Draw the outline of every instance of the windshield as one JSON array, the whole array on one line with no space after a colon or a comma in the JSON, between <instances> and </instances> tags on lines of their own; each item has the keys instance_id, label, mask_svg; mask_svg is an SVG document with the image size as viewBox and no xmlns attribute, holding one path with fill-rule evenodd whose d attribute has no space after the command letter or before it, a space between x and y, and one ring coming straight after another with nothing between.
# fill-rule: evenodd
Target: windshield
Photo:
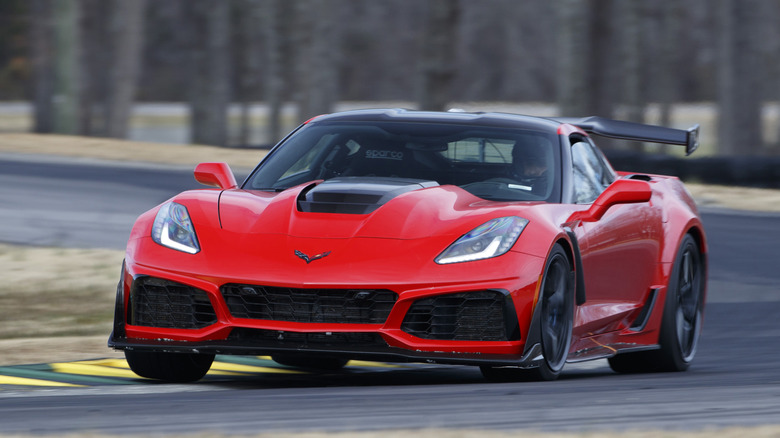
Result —
<instances>
[{"instance_id":1,"label":"windshield","mask_svg":"<svg viewBox=\"0 0 780 438\"><path fill-rule=\"evenodd\" d=\"M481 198L500 201L542 201L555 202L559 197L559 152L557 136L552 133L528 130L439 123L350 121L346 122L315 122L305 126L289 138L267 158L251 176L243 188L251 190L282 190L314 180L326 180L337 177L389 177L433 181L441 185L456 185Z\"/></svg>"}]
</instances>

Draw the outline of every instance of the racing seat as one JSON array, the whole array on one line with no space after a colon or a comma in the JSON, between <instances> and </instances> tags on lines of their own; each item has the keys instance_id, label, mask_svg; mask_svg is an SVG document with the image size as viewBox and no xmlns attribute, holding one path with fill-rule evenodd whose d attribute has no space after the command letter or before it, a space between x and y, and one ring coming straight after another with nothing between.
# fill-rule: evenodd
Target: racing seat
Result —
<instances>
[{"instance_id":1,"label":"racing seat","mask_svg":"<svg viewBox=\"0 0 780 438\"><path fill-rule=\"evenodd\" d=\"M344 174L344 176L371 176L390 177L411 178L416 176L414 173L415 164L413 151L406 149L400 144L383 143L381 144L371 144L365 145L358 151L356 156L350 166Z\"/></svg>"}]
</instances>

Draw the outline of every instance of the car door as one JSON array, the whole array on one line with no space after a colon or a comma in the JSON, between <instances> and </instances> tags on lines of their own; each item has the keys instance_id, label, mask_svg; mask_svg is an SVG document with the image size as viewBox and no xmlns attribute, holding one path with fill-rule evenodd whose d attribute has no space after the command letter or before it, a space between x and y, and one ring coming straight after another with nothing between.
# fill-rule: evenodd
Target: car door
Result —
<instances>
[{"instance_id":1,"label":"car door","mask_svg":"<svg viewBox=\"0 0 780 438\"><path fill-rule=\"evenodd\" d=\"M582 223L579 241L582 259L587 299L585 304L580 307L578 318L583 329L592 334L621 329L635 317L649 295L650 288L657 265L661 227L660 210L648 202L631 204L619 204L612 207L597 221ZM616 180L616 175L589 139L584 138L571 144L574 202L581 204L592 204L603 191Z\"/></svg>"}]
</instances>

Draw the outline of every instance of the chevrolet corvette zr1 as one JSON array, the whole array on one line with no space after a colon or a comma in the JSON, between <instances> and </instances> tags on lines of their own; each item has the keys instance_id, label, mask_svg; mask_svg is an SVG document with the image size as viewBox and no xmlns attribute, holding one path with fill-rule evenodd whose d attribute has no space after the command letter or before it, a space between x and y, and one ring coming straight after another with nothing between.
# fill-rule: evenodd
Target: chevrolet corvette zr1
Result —
<instances>
[{"instance_id":1,"label":"chevrolet corvette zr1","mask_svg":"<svg viewBox=\"0 0 780 438\"><path fill-rule=\"evenodd\" d=\"M690 154L697 146L698 129L680 130L597 118L551 119L496 113L441 113L398 110L363 110L320 116L302 125L274 147L240 186L225 163L202 163L195 170L196 180L212 188L183 192L140 216L131 231L116 297L115 323L108 345L124 351L130 367L141 376L172 381L196 381L208 371L215 354L268 355L282 364L313 368L339 369L351 358L478 365L489 380L556 379L566 363L605 357L616 372L686 370L694 357L701 329L706 287L707 239L694 202L678 178L614 171L592 139L592 135L683 145Z\"/></svg>"}]
</instances>

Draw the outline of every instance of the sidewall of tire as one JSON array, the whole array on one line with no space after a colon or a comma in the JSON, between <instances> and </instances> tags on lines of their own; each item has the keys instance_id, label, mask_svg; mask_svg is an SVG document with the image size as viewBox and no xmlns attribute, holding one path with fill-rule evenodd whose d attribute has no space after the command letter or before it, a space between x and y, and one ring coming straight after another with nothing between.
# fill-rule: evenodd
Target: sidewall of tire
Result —
<instances>
[{"instance_id":1,"label":"sidewall of tire","mask_svg":"<svg viewBox=\"0 0 780 438\"><path fill-rule=\"evenodd\" d=\"M571 339L573 330L574 306L573 302L574 298L571 270L571 263L563 248L557 243L551 252L545 265L545 269L543 279L539 289L540 297L539 305L542 305L544 290L546 284L548 272L550 267L557 256L561 257L566 263L567 271L566 280L567 284L566 291L566 299L571 312L568 312L567 344L562 364L556 371L549 364L547 356L535 370L540 380L553 380L557 379L565 365L567 357L571 347ZM541 342L544 342L544 336L542 332ZM539 323L542 324L542 318Z\"/></svg>"},{"instance_id":2,"label":"sidewall of tire","mask_svg":"<svg viewBox=\"0 0 780 438\"><path fill-rule=\"evenodd\" d=\"M698 268L699 275L705 275L701 252L695 240L690 234L686 234L682 240L676 256L667 290L659 341L660 347L658 361L660 371L684 371L688 369L695 354L695 345L694 352L688 360L684 357L677 336L677 323L676 318L679 278L683 255L688 246L692 246L696 251L698 258ZM697 292L699 294L698 311L702 313L704 304L702 295L703 283ZM697 345L700 334L697 328L696 338Z\"/></svg>"},{"instance_id":3,"label":"sidewall of tire","mask_svg":"<svg viewBox=\"0 0 780 438\"><path fill-rule=\"evenodd\" d=\"M214 359L215 355L211 354L177 353L146 351L125 350L125 357L132 371L141 377L179 383L196 381L200 379L208 372Z\"/></svg>"}]
</instances>

